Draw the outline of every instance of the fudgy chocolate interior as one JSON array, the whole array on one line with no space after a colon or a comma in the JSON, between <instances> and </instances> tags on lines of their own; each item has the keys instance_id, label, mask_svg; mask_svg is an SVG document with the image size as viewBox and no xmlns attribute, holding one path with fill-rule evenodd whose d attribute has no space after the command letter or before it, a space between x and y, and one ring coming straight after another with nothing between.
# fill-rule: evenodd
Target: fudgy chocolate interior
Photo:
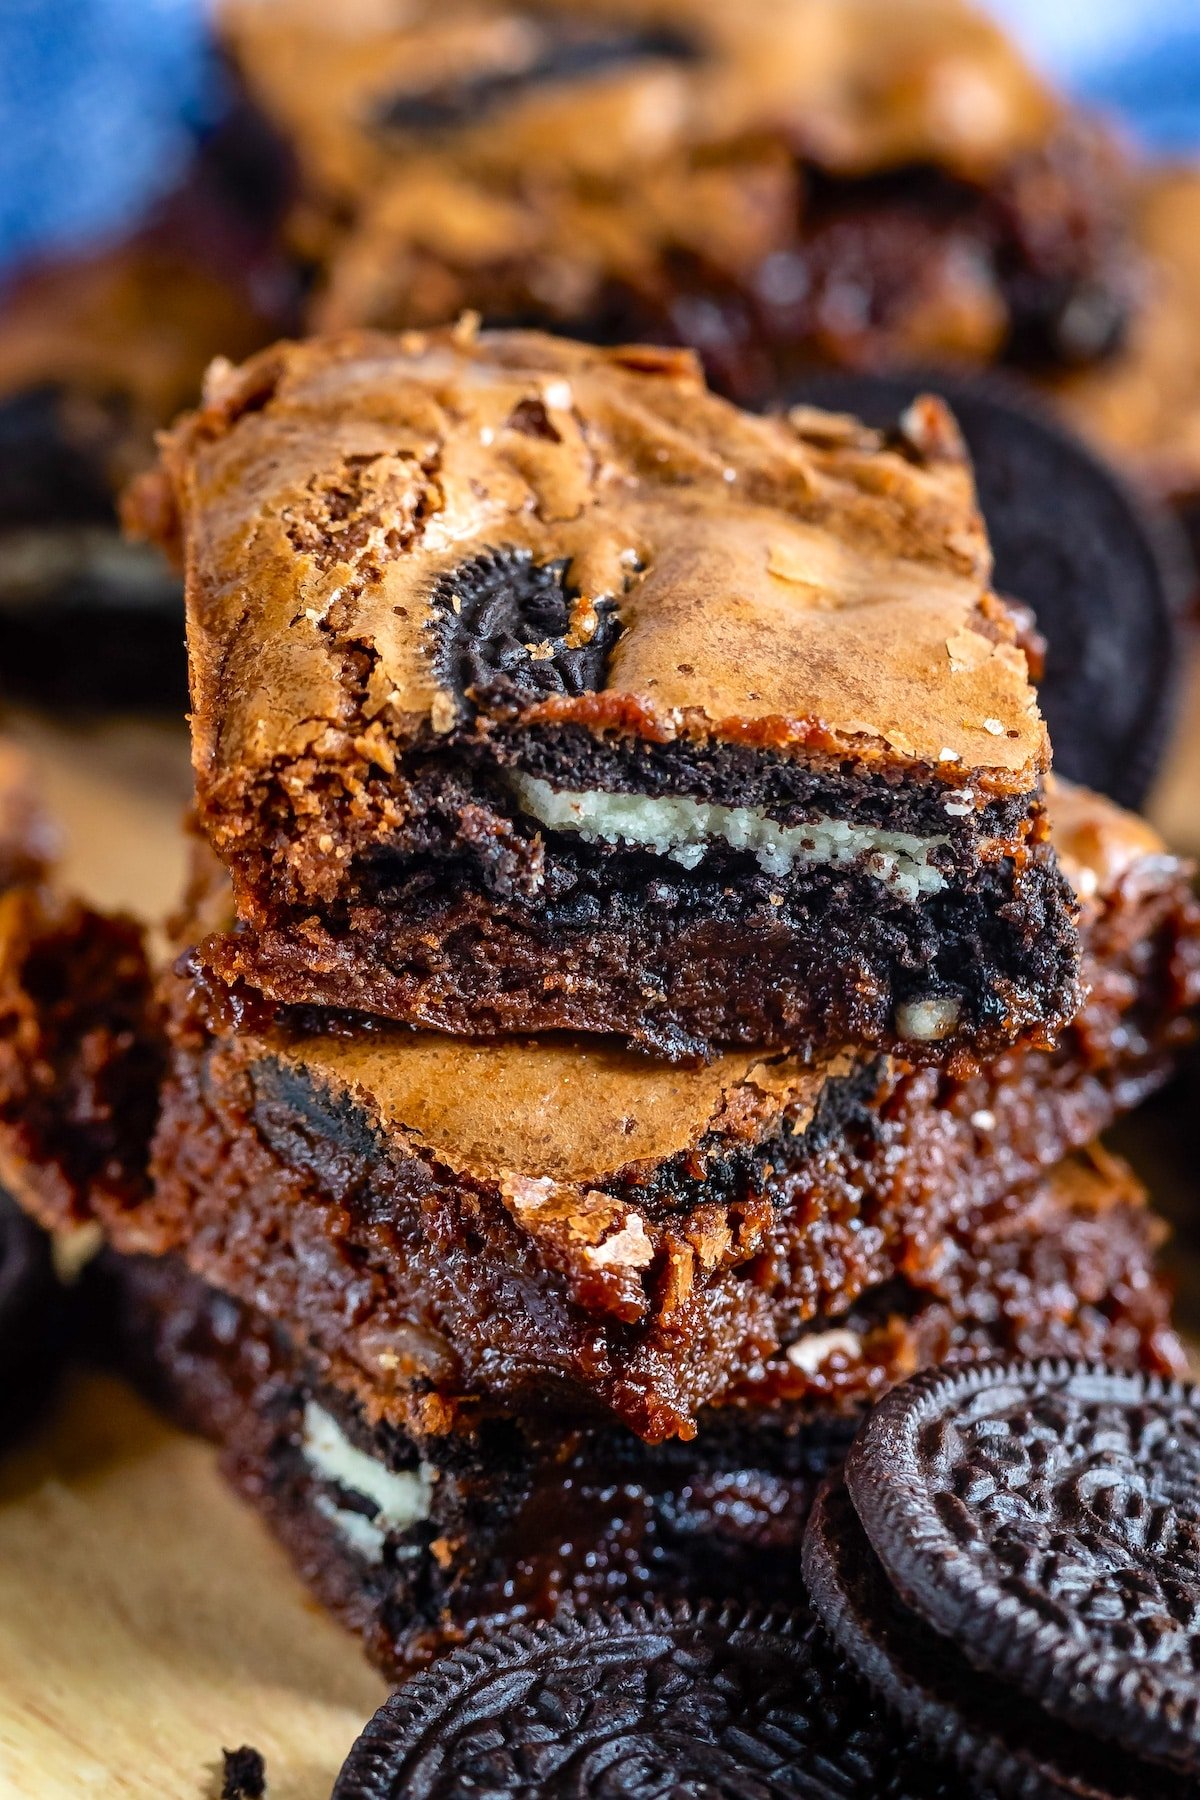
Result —
<instances>
[{"instance_id":1,"label":"fudgy chocolate interior","mask_svg":"<svg viewBox=\"0 0 1200 1800\"><path fill-rule=\"evenodd\" d=\"M1019 1035L1052 1033L1076 1008L1076 943L1068 888L1044 849L1035 849L1022 870L1007 859L948 873L945 887L913 903L867 875L823 864L767 874L752 854L712 846L696 869L634 847L589 843L569 832L544 833L488 806L484 791L437 783L437 798L415 816L402 844L365 856L353 869L347 893L314 918L310 908L277 909L266 926L208 947L213 963L231 980L241 976L282 1002L344 1005L481 1035L559 1029L618 1032L669 1058L707 1052L715 1044L906 1046L911 1055L944 1054L948 1041L996 1051ZM959 1003L953 1025L936 1045L911 1041L896 1019L896 1006L935 996Z\"/></svg>"},{"instance_id":2,"label":"fudgy chocolate interior","mask_svg":"<svg viewBox=\"0 0 1200 1800\"><path fill-rule=\"evenodd\" d=\"M183 1250L209 1278L303 1327L347 1386L378 1392L377 1346L387 1343L399 1384L381 1409L404 1418L430 1389L452 1406L482 1389L492 1405L550 1411L611 1410L650 1440L690 1429L696 1408L747 1377L769 1379L765 1365L814 1316L839 1314L899 1271L953 1308L970 1262L1009 1255L972 1237L1022 1210L1010 1192L1109 1122L1118 1101L1155 1084L1166 1061L1151 995L1176 992L1169 954L1143 973L1148 1035L1134 1052L1133 993L1094 1016L1057 1058L1032 1054L957 1082L929 1070L901 1077L873 1069L830 1081L806 1132L774 1126L740 1147L714 1137L685 1154L589 1181L600 1201L609 1192L664 1242L638 1270L603 1264L527 1223L500 1193L500 1176L441 1165L437 1147L382 1128L365 1100L287 1050L288 1034L209 1040L203 1034L178 1051L156 1142L156 1192L138 1220L143 1244ZM713 1262L697 1264L680 1294L667 1238L724 1245ZM1013 1318L1038 1315L1039 1276L1014 1267ZM791 1371L790 1384L822 1387L823 1378Z\"/></svg>"}]
</instances>

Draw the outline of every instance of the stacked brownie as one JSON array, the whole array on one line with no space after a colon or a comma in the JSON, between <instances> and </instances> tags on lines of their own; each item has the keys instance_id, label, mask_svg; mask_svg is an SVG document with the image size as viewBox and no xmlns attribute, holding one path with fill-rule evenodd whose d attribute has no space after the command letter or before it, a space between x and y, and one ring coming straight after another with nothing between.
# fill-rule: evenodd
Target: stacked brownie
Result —
<instances>
[{"instance_id":1,"label":"stacked brownie","mask_svg":"<svg viewBox=\"0 0 1200 1800\"><path fill-rule=\"evenodd\" d=\"M121 926L28 894L0 934L0 1147L43 1220L100 1219L128 1357L183 1416L221 1441L231 1478L264 1512L319 1593L397 1670L486 1616L547 1612L561 1597L778 1591L800 1575L795 1550L812 1489L867 1402L917 1367L963 1353L1081 1354L1169 1370L1180 1356L1153 1256L1161 1234L1134 1176L1092 1140L1163 1078L1200 995L1200 927L1185 868L1144 825L1085 792L1055 785L1018 619L991 593L989 555L956 427L937 401L919 402L890 433L809 411L763 420L712 396L687 355L463 329L292 344L211 374L204 405L170 434L130 513L186 565L199 844L177 961L154 995ZM154 1095L154 1119L124 1104L129 1085Z\"/></svg>"}]
</instances>

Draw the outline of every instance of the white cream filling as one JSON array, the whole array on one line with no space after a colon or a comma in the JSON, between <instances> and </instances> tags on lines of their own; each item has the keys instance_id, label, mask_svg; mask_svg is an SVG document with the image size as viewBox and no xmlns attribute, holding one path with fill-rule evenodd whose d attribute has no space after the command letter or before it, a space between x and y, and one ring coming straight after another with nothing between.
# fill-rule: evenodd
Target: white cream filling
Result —
<instances>
[{"instance_id":1,"label":"white cream filling","mask_svg":"<svg viewBox=\"0 0 1200 1800\"><path fill-rule=\"evenodd\" d=\"M845 1328L835 1328L824 1332L805 1335L788 1346L785 1354L789 1363L807 1375L814 1375L823 1364L836 1354L841 1353L850 1361L862 1354L862 1340L857 1334Z\"/></svg>"},{"instance_id":2,"label":"white cream filling","mask_svg":"<svg viewBox=\"0 0 1200 1800\"><path fill-rule=\"evenodd\" d=\"M377 1509L373 1517L340 1506L328 1495L318 1495L314 1503L318 1511L332 1523L349 1545L367 1560L380 1561L386 1538L428 1518L432 1496L433 1471L424 1463L416 1470L395 1472L351 1443L332 1416L311 1400L305 1406L301 1447L307 1464L319 1477L372 1502Z\"/></svg>"},{"instance_id":3,"label":"white cream filling","mask_svg":"<svg viewBox=\"0 0 1200 1800\"><path fill-rule=\"evenodd\" d=\"M584 840L626 844L668 856L686 868L694 868L717 841L754 854L764 872L782 878L798 865L860 866L906 902L943 889L946 878L930 859L933 850L950 842L948 838L882 830L824 817L792 826L783 826L757 807L728 807L679 796L557 790L540 778L514 771L509 777L520 807L549 830L577 832Z\"/></svg>"}]
</instances>

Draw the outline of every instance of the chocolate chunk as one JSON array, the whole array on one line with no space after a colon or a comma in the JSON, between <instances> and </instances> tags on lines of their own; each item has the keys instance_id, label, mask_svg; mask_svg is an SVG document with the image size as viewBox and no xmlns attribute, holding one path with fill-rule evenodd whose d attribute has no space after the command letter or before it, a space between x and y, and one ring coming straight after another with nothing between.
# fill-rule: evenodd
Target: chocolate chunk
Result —
<instances>
[{"instance_id":1,"label":"chocolate chunk","mask_svg":"<svg viewBox=\"0 0 1200 1800\"><path fill-rule=\"evenodd\" d=\"M858 1516L887 1576L911 1606L985 1677L1008 1682L1065 1724L1195 1776L1200 1763L1200 1389L1181 1382L1055 1361L934 1371L893 1392L868 1419L849 1456L846 1479Z\"/></svg>"},{"instance_id":2,"label":"chocolate chunk","mask_svg":"<svg viewBox=\"0 0 1200 1800\"><path fill-rule=\"evenodd\" d=\"M954 1760L974 1785L972 1790L1039 1800L1071 1795L1071 1800L1139 1800L1152 1794L1160 1800L1181 1800L1190 1785L1158 1768L1149 1768L1094 1737L1048 1718L1036 1705L967 1666L957 1645L943 1638L909 1610L890 1585L867 1540L844 1485L837 1480L817 1497L804 1542L804 1573L814 1610L854 1669L869 1684L877 1700L935 1754Z\"/></svg>"},{"instance_id":3,"label":"chocolate chunk","mask_svg":"<svg viewBox=\"0 0 1200 1800\"><path fill-rule=\"evenodd\" d=\"M430 625L437 638L435 665L439 681L462 701L487 697L494 704L506 697L525 699L555 693L577 696L602 687L607 657L618 632L618 621L610 607L596 607L596 623L585 643L572 643L572 603L580 598L568 583L566 558L537 563L528 551L505 548L481 553L437 581L431 596L434 615Z\"/></svg>"},{"instance_id":4,"label":"chocolate chunk","mask_svg":"<svg viewBox=\"0 0 1200 1800\"><path fill-rule=\"evenodd\" d=\"M388 100L377 114L380 126L397 132L437 132L475 124L538 87L607 76L634 62L653 60L692 62L700 58L700 46L685 33L664 24L632 28L605 22L547 18L537 21L528 38L529 54L508 67L468 71L456 80L423 89L400 92Z\"/></svg>"},{"instance_id":5,"label":"chocolate chunk","mask_svg":"<svg viewBox=\"0 0 1200 1800\"><path fill-rule=\"evenodd\" d=\"M243 1746L234 1750L223 1750L223 1779L220 1800L263 1800L267 1792L265 1763L262 1754L251 1746Z\"/></svg>"},{"instance_id":6,"label":"chocolate chunk","mask_svg":"<svg viewBox=\"0 0 1200 1800\"><path fill-rule=\"evenodd\" d=\"M918 395L931 389L946 397L966 437L993 551L997 589L1031 606L1049 651L1038 698L1052 737L1056 770L1135 808L1144 799L1161 757L1173 714L1176 618L1192 591L1190 557L1173 521L1137 500L1119 477L1020 387L994 378L963 380L940 372L891 377L829 373L807 376L788 399L852 412L881 428L896 420Z\"/></svg>"},{"instance_id":7,"label":"chocolate chunk","mask_svg":"<svg viewBox=\"0 0 1200 1800\"><path fill-rule=\"evenodd\" d=\"M967 1800L968 1789L906 1744L904 1732L872 1713L868 1697L832 1658L806 1615L761 1614L680 1603L669 1608L614 1607L478 1637L401 1688L377 1713L355 1745L334 1790L333 1800L445 1800L469 1793L530 1796L694 1797L705 1800L771 1800L784 1796L841 1800Z\"/></svg>"}]
</instances>

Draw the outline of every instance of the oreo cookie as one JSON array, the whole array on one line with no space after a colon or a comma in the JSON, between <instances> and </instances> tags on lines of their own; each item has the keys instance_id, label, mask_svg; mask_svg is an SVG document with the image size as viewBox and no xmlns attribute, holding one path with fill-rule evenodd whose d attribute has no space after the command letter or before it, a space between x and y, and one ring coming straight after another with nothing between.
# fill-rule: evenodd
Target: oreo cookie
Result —
<instances>
[{"instance_id":1,"label":"oreo cookie","mask_svg":"<svg viewBox=\"0 0 1200 1800\"><path fill-rule=\"evenodd\" d=\"M482 552L440 578L430 595L436 648L433 662L439 681L458 698L463 711L468 699L490 698L494 705L505 696L524 701L554 694L580 695L602 687L608 656L619 632L619 622L609 602L588 607L590 628L583 643L574 638L580 597L567 580L568 558L538 563L528 551L509 547Z\"/></svg>"},{"instance_id":2,"label":"oreo cookie","mask_svg":"<svg viewBox=\"0 0 1200 1800\"><path fill-rule=\"evenodd\" d=\"M930 1755L958 1766L974 1792L1028 1800L1178 1800L1195 1792L1190 1779L1144 1764L1092 1736L1057 1722L1002 1684L971 1671L956 1644L942 1638L904 1605L876 1559L841 1480L822 1490L811 1515L804 1546L804 1571L814 1609L840 1652L870 1688L875 1699L928 1746Z\"/></svg>"},{"instance_id":3,"label":"oreo cookie","mask_svg":"<svg viewBox=\"0 0 1200 1800\"><path fill-rule=\"evenodd\" d=\"M7 1441L30 1423L47 1396L60 1365L63 1347L62 1293L54 1271L49 1240L18 1208L8 1196L0 1192L0 1442Z\"/></svg>"},{"instance_id":4,"label":"oreo cookie","mask_svg":"<svg viewBox=\"0 0 1200 1800\"><path fill-rule=\"evenodd\" d=\"M873 1706L870 1695L838 1664L808 1614L747 1613L741 1608L677 1604L668 1608L610 1607L482 1635L411 1680L385 1703L356 1743L334 1789L333 1800L459 1800L466 1795L545 1797L621 1796L630 1800L732 1800L988 1800L978 1787L944 1771Z\"/></svg>"},{"instance_id":5,"label":"oreo cookie","mask_svg":"<svg viewBox=\"0 0 1200 1800\"><path fill-rule=\"evenodd\" d=\"M1137 499L1120 477L1017 383L994 376L961 379L941 370L894 376L814 373L789 390L786 401L853 413L881 430L891 427L920 392L943 394L956 415L973 458L979 496L994 551L996 589L1031 607L1049 650L1039 692L1059 773L1135 808L1143 801L1161 760L1173 716L1176 663L1175 621L1190 602L1195 575L1186 542L1173 518Z\"/></svg>"},{"instance_id":6,"label":"oreo cookie","mask_svg":"<svg viewBox=\"0 0 1200 1800\"><path fill-rule=\"evenodd\" d=\"M1200 1764L1200 1388L1178 1381L1057 1361L973 1366L931 1372L891 1392L868 1418L848 1457L845 1480L863 1530L892 1589L983 1678L1019 1693L1063 1725L1165 1767L1147 1772L1145 1793L1171 1794L1166 1767L1186 1776L1193 1792ZM822 1597L822 1611L837 1630L832 1605Z\"/></svg>"}]
</instances>

